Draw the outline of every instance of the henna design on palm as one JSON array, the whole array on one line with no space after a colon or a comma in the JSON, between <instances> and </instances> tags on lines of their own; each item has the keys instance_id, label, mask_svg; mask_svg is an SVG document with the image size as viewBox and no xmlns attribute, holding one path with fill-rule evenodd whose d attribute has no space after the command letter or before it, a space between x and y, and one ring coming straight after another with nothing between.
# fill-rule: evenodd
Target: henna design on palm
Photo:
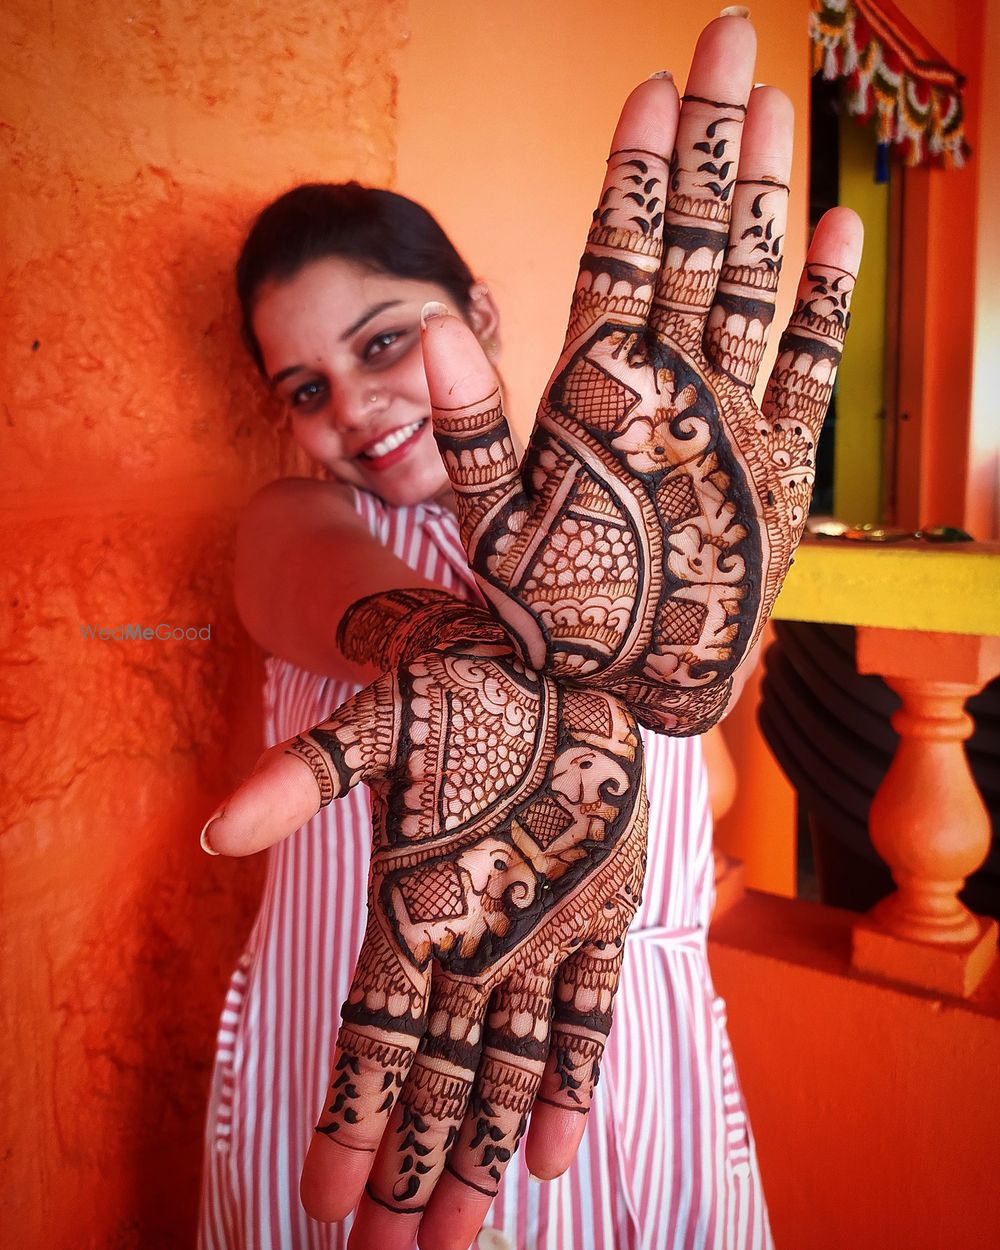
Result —
<instances>
[{"instance_id":1,"label":"henna design on palm","mask_svg":"<svg viewBox=\"0 0 1000 1250\"><path fill-rule=\"evenodd\" d=\"M542 401L523 465L516 464L497 390L476 403L435 408L435 432L455 491L463 540L481 590L530 667L557 678L613 692L626 701L641 723L676 734L704 732L726 709L733 675L763 628L804 527L815 467L815 444L831 392L849 315L852 274L809 263L763 404L758 408L752 393L774 314L789 189L754 156L740 159L746 105L695 94L685 97L672 160L632 147L613 152L579 273L564 349Z\"/></svg>"},{"instance_id":2,"label":"henna design on palm","mask_svg":"<svg viewBox=\"0 0 1000 1250\"><path fill-rule=\"evenodd\" d=\"M372 793L373 839L367 930L343 1016L329 1097L317 1131L349 1152L371 1153L385 1137L367 1189L373 1201L398 1213L421 1212L444 1166L468 1188L492 1197L524 1131L536 1095L562 1109L586 1112L609 1027L625 932L640 902L645 859L646 804L637 722L617 698L600 692L570 688L527 670L490 614L433 590L400 590L362 600L343 618L340 645L354 659L395 666L321 725L283 745L283 751L306 762L326 803L363 780Z\"/></svg>"}]
</instances>

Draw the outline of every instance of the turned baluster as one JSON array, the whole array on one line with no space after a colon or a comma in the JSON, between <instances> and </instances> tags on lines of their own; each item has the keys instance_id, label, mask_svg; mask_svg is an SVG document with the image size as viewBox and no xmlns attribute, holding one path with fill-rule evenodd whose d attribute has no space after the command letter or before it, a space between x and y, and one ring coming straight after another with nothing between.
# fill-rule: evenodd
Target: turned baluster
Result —
<instances>
[{"instance_id":1,"label":"turned baluster","mask_svg":"<svg viewBox=\"0 0 1000 1250\"><path fill-rule=\"evenodd\" d=\"M879 672L904 701L891 720L900 737L896 754L872 804L868 825L874 846L891 869L898 890L880 902L854 932L854 963L864 971L947 992L969 994L996 958L997 923L972 914L957 897L968 875L981 866L990 846L990 820L967 763L963 745L974 727L963 706L1000 668L1000 640L969 636L858 628L858 667L861 672Z\"/></svg>"}]
</instances>

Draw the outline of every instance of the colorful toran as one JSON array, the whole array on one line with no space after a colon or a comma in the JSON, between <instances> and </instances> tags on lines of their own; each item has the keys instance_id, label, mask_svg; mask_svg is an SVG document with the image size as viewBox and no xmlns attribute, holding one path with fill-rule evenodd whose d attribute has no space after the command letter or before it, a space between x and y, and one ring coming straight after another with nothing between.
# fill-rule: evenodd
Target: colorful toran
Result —
<instances>
[{"instance_id":1,"label":"colorful toran","mask_svg":"<svg viewBox=\"0 0 1000 1250\"><path fill-rule=\"evenodd\" d=\"M907 166L931 162L950 168L961 167L971 152L964 136L962 90L965 80L962 74L946 62L890 0L813 0L810 21L814 73L822 71L825 79L845 79L848 110L865 122L875 114L879 145L898 144Z\"/></svg>"}]
</instances>

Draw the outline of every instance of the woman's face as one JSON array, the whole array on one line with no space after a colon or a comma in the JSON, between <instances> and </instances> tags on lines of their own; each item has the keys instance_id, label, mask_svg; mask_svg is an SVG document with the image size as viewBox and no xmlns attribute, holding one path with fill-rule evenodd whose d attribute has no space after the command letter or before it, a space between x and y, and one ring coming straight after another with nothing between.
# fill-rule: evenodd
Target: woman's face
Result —
<instances>
[{"instance_id":1,"label":"woman's face","mask_svg":"<svg viewBox=\"0 0 1000 1250\"><path fill-rule=\"evenodd\" d=\"M455 303L439 285L374 272L348 259L328 258L310 263L288 280L266 284L259 290L252 318L270 384L289 410L293 434L305 451L341 481L367 489L393 505L413 504L436 497L449 483L432 434L429 399L420 346L420 310L427 300Z\"/></svg>"}]
</instances>

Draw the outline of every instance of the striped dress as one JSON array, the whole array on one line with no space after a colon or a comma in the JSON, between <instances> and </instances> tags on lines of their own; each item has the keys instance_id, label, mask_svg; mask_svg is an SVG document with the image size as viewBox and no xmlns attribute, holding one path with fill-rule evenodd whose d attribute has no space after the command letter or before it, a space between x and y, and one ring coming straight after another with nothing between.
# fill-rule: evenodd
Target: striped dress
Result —
<instances>
[{"instance_id":1,"label":"striped dress","mask_svg":"<svg viewBox=\"0 0 1000 1250\"><path fill-rule=\"evenodd\" d=\"M726 1032L724 1003L714 993L706 956L706 929L714 896L711 827L700 741L644 734L650 807L649 858L643 902L630 930L613 1028L582 1147L570 1172L549 1184L530 1179L520 1151L512 1161L476 1245L479 1250L760 1250L772 1246L755 1154ZM203 1250L345 1250L349 1226L311 1221L298 1201L298 1181L308 1143L328 1085L341 1004L346 998L364 927L370 828L366 791L360 786L271 851L261 908L226 997L219 1033L207 1124L198 1245ZM469 599L476 596L453 514L434 504L396 509L355 491L356 508L379 542L423 576ZM267 744L271 746L326 718L355 688L269 656L265 692Z\"/></svg>"}]
</instances>

